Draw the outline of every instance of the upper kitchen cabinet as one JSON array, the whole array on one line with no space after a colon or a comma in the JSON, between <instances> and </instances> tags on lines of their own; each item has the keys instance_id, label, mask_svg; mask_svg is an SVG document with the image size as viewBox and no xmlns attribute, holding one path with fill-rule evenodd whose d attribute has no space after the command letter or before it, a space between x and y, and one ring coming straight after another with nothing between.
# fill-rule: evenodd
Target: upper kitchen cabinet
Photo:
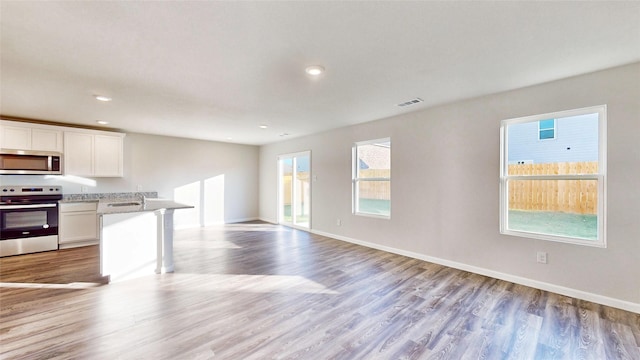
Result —
<instances>
[{"instance_id":1,"label":"upper kitchen cabinet","mask_svg":"<svg viewBox=\"0 0 640 360\"><path fill-rule=\"evenodd\" d=\"M94 139L94 168L95 176L107 177L112 176L123 177L123 136L103 135L96 135Z\"/></svg>"},{"instance_id":2,"label":"upper kitchen cabinet","mask_svg":"<svg viewBox=\"0 0 640 360\"><path fill-rule=\"evenodd\" d=\"M45 125L7 121L0 121L0 148L10 150L23 150L38 151L63 152L63 131L58 127Z\"/></svg>"},{"instance_id":3,"label":"upper kitchen cabinet","mask_svg":"<svg viewBox=\"0 0 640 360\"><path fill-rule=\"evenodd\" d=\"M65 149L64 162L64 174L67 175L90 176L94 176L94 139L95 135L88 133L65 131L64 136L64 145Z\"/></svg>"},{"instance_id":4,"label":"upper kitchen cabinet","mask_svg":"<svg viewBox=\"0 0 640 360\"><path fill-rule=\"evenodd\" d=\"M74 130L74 131L64 131L64 171L65 175L72 175L94 177L123 177L123 139L126 134L97 131Z\"/></svg>"}]
</instances>

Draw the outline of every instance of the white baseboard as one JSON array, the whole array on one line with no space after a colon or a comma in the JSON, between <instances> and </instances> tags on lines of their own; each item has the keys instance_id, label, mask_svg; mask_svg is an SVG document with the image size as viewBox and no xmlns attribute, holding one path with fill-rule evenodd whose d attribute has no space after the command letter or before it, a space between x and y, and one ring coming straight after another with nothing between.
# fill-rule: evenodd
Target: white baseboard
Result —
<instances>
[{"instance_id":1,"label":"white baseboard","mask_svg":"<svg viewBox=\"0 0 640 360\"><path fill-rule=\"evenodd\" d=\"M566 287L500 272L475 266L413 252L382 245L316 230L310 230L311 233L359 245L413 258L453 268L478 274L535 288L571 297L596 303L636 313L640 313L640 304Z\"/></svg>"}]
</instances>

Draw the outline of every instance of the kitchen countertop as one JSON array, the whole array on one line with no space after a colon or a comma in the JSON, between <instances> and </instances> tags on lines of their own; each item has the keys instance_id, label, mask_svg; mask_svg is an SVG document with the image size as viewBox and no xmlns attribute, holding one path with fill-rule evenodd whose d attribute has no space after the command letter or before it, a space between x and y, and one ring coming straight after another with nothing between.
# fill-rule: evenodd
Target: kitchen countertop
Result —
<instances>
[{"instance_id":1,"label":"kitchen countertop","mask_svg":"<svg viewBox=\"0 0 640 360\"><path fill-rule=\"evenodd\" d=\"M63 198L60 203L93 202L100 201L126 201L141 200L144 198L158 198L158 192L122 192L118 193L114 192L115 193L92 193L70 194L63 194Z\"/></svg>"},{"instance_id":2,"label":"kitchen countertop","mask_svg":"<svg viewBox=\"0 0 640 360\"><path fill-rule=\"evenodd\" d=\"M113 201L113 200L99 200L97 211L98 215L119 214L125 213L148 212L165 209L180 209L193 208L194 206L178 203L167 199L147 198L143 201L138 199Z\"/></svg>"},{"instance_id":3,"label":"kitchen countertop","mask_svg":"<svg viewBox=\"0 0 640 360\"><path fill-rule=\"evenodd\" d=\"M98 215L131 213L140 212L150 212L165 209L177 209L194 208L192 206L171 201L173 200L157 198L157 192L129 192L127 193L95 193L67 194L58 202L63 203L98 202L97 213Z\"/></svg>"}]
</instances>

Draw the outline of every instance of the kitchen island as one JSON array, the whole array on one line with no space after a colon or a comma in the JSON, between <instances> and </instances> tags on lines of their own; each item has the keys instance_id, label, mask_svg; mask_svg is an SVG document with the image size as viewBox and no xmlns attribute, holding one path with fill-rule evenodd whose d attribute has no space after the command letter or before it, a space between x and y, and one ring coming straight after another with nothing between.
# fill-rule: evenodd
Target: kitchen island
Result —
<instances>
[{"instance_id":1,"label":"kitchen island","mask_svg":"<svg viewBox=\"0 0 640 360\"><path fill-rule=\"evenodd\" d=\"M119 281L153 273L173 272L173 214L176 209L193 208L191 206L164 199L156 199L144 198L140 200L108 201L100 201L97 209L100 231L100 264L102 276L109 276L111 282Z\"/></svg>"}]
</instances>

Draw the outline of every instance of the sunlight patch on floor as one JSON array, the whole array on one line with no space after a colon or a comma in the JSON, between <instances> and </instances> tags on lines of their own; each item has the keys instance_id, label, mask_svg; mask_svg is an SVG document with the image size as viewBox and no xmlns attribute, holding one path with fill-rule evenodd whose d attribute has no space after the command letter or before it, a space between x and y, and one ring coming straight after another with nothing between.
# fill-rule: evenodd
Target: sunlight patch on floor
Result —
<instances>
[{"instance_id":1,"label":"sunlight patch on floor","mask_svg":"<svg viewBox=\"0 0 640 360\"><path fill-rule=\"evenodd\" d=\"M251 223L232 223L228 224L208 225L205 227L199 227L195 228L191 227L187 228L175 228L175 239L186 238L193 236L213 235L217 234L222 235L226 232L287 232L291 231L290 229L279 225L267 223L259 223L255 224Z\"/></svg>"},{"instance_id":2,"label":"sunlight patch on floor","mask_svg":"<svg viewBox=\"0 0 640 360\"><path fill-rule=\"evenodd\" d=\"M282 232L289 231L289 229L283 227L278 225L268 224L244 224L238 223L240 224L231 224L221 225L221 228L227 231L259 231L278 232Z\"/></svg>"},{"instance_id":3,"label":"sunlight patch on floor","mask_svg":"<svg viewBox=\"0 0 640 360\"><path fill-rule=\"evenodd\" d=\"M222 240L207 241L199 240L194 241L190 240L181 240L174 243L174 248L178 248L207 249L241 249L242 247L237 245L230 241Z\"/></svg>"},{"instance_id":4,"label":"sunlight patch on floor","mask_svg":"<svg viewBox=\"0 0 640 360\"><path fill-rule=\"evenodd\" d=\"M293 275L273 275L221 274L186 274L174 273L172 274L163 274L161 286L170 286L174 283L180 283L188 286L188 291L209 292L207 291L222 292L273 293L279 292L313 294L340 294L323 285L301 276ZM140 281L134 283L144 286ZM158 286L158 284L150 284L149 286Z\"/></svg>"}]
</instances>

